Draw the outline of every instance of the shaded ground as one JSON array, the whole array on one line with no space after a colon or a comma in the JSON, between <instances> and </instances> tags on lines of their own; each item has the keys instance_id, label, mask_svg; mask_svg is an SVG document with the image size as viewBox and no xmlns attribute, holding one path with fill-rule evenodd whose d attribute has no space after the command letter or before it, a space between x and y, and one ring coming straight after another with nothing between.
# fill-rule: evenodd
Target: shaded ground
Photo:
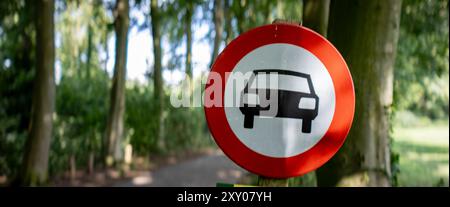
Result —
<instances>
[{"instance_id":1,"label":"shaded ground","mask_svg":"<svg viewBox=\"0 0 450 207\"><path fill-rule=\"evenodd\" d=\"M393 151L399 154L399 167L400 171L398 175L398 182L399 186L449 186L449 125L445 125L424 127L396 128L394 131L394 136Z\"/></svg>"},{"instance_id":2,"label":"shaded ground","mask_svg":"<svg viewBox=\"0 0 450 207\"><path fill-rule=\"evenodd\" d=\"M208 170L219 171L219 178L224 176L220 169L224 169L231 173L229 170L235 168L236 166L225 158L217 148L204 148L206 149L191 151L179 151L170 154L162 155L152 155L148 157L136 157L128 170L118 171L120 170L108 170L108 171L97 169L94 173L90 174L83 170L77 170L75 175L71 175L69 171L57 176L52 177L49 186L85 186L89 187L100 186L127 186L127 183L145 184L149 184L150 175L156 174L160 175L160 170L166 170L166 168L179 170L180 171L185 171L183 168L190 165L194 163L193 169L195 174L197 167L205 168L205 172L199 173L195 176L201 176L210 173ZM183 179L179 177L174 180ZM151 180L157 179L152 177ZM234 175L238 175L235 171ZM185 164L185 162L190 163L190 164Z\"/></svg>"},{"instance_id":3,"label":"shaded ground","mask_svg":"<svg viewBox=\"0 0 450 207\"><path fill-rule=\"evenodd\" d=\"M142 186L160 186L167 187L180 186L185 187L196 186L214 187L217 182L234 183L238 182L245 174L244 170L235 164L219 151L216 151L215 153L190 160L185 161L178 164L170 165L157 170L156 171L144 173L127 181L117 183L111 186L119 187Z\"/></svg>"}]
</instances>

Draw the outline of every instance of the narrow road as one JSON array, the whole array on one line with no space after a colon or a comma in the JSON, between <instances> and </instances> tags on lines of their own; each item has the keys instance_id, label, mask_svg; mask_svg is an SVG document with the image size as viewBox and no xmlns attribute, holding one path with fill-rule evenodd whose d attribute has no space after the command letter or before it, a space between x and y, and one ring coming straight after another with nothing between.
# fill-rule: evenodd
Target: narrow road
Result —
<instances>
[{"instance_id":1,"label":"narrow road","mask_svg":"<svg viewBox=\"0 0 450 207\"><path fill-rule=\"evenodd\" d=\"M217 182L230 183L235 183L245 175L246 171L235 164L220 152L218 152L213 154L204 156L172 165L167 166L152 172L149 172L125 182L118 183L112 186L119 187L127 187L140 186L155 187L159 186L164 187L215 187Z\"/></svg>"}]
</instances>

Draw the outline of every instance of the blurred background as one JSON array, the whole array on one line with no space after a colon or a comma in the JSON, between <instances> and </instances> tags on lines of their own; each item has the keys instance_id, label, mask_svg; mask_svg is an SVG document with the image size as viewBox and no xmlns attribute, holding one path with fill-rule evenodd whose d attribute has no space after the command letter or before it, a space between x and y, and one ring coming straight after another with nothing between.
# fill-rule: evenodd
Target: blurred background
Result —
<instances>
[{"instance_id":1,"label":"blurred background","mask_svg":"<svg viewBox=\"0 0 450 207\"><path fill-rule=\"evenodd\" d=\"M176 108L170 105L170 95L177 92L180 82L188 76L197 81L206 76L213 61L231 40L249 29L281 19L299 22L325 36L340 50L349 65L355 84L357 103L354 124L346 143L333 160L318 171L288 181L291 186L358 186L362 185L391 186L449 186L449 49L448 0L389 0L373 1L351 0L285 0L281 1L267 0L129 0L8 0L0 2L0 185L93 186L215 186L217 182L255 184L257 177L236 166L220 152L209 133L202 107ZM198 84L193 90L204 90ZM331 174L332 180L323 179Z\"/></svg>"}]
</instances>

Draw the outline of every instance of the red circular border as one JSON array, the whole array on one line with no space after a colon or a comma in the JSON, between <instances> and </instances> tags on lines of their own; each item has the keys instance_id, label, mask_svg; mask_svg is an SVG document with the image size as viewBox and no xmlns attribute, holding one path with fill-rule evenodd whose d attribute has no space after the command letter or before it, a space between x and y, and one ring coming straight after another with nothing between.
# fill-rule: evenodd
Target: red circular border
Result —
<instances>
[{"instance_id":1,"label":"red circular border","mask_svg":"<svg viewBox=\"0 0 450 207\"><path fill-rule=\"evenodd\" d=\"M263 155L252 150L243 144L236 136L230 127L226 118L224 107L205 107L205 113L209 128L216 142L228 157L242 167L253 173L268 177L277 178L287 178L302 175L314 170L322 165L330 159L339 149L342 145L350 129L353 119L355 104L355 96L352 78L345 61L337 50L330 42L320 35L309 29L301 26L288 24L272 24L255 28L241 35L231 42L218 57L211 70L220 74L222 78L222 96L225 94L225 85L228 77L225 76L225 72L231 72L237 63L247 54L257 48L268 44L279 43L285 43L295 45L304 48L316 56L326 67L333 81L336 101L335 112L332 121L328 130L322 139L310 149L303 153L294 156L283 158L276 158ZM213 80L209 76L206 88L213 84ZM222 97L222 106L224 106L224 101Z\"/></svg>"}]
</instances>

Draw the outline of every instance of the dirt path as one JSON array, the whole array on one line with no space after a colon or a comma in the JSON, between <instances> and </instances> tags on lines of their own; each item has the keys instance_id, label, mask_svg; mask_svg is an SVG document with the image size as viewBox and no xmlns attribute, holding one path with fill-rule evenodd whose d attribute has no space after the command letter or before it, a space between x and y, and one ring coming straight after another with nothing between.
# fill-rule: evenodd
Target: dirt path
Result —
<instances>
[{"instance_id":1,"label":"dirt path","mask_svg":"<svg viewBox=\"0 0 450 207\"><path fill-rule=\"evenodd\" d=\"M228 159L225 155L218 151L212 154L164 167L152 172L145 173L139 176L133 178L128 181L117 183L112 186L119 187L146 186L160 186L165 187L179 186L183 187L198 186L214 187L217 182L231 183L235 183L244 176L246 171L241 168Z\"/></svg>"}]
</instances>

